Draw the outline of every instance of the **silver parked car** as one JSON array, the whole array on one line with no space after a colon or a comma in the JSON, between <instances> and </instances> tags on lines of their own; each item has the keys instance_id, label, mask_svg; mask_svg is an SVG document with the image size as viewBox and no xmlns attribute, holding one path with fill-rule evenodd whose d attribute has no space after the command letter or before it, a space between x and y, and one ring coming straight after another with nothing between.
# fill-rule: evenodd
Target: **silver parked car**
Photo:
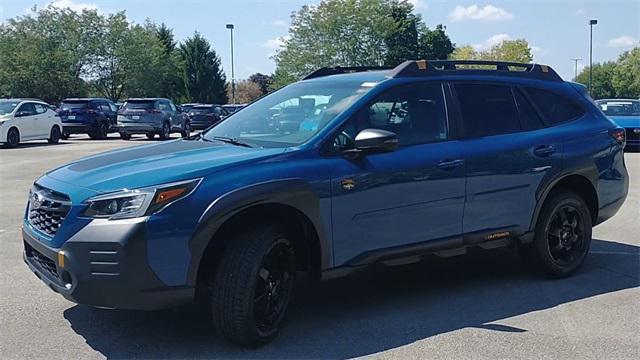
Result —
<instances>
[{"instance_id":1,"label":"silver parked car","mask_svg":"<svg viewBox=\"0 0 640 360\"><path fill-rule=\"evenodd\" d=\"M191 129L190 123L187 114L173 104L170 100L161 98L134 98L126 101L118 113L117 124L118 131L122 139L129 140L132 134L145 134L149 139L153 139L157 133L162 141L169 138L171 133L178 132L184 137L189 136Z\"/></svg>"}]
</instances>

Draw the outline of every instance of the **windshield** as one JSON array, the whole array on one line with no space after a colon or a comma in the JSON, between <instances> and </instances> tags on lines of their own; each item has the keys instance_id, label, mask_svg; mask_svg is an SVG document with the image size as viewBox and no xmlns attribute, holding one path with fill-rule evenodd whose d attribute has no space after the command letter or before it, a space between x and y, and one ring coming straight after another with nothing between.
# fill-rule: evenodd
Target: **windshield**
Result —
<instances>
[{"instance_id":1,"label":"windshield","mask_svg":"<svg viewBox=\"0 0 640 360\"><path fill-rule=\"evenodd\" d=\"M371 86L365 86L360 82L336 82L316 81L314 82L303 82L292 84L258 100L212 128L203 135L206 140L213 140L217 137L231 138L253 146L272 148L295 146L304 143L369 90Z\"/></svg>"},{"instance_id":2,"label":"windshield","mask_svg":"<svg viewBox=\"0 0 640 360\"><path fill-rule=\"evenodd\" d=\"M15 108L19 103L20 102L14 101L0 101L0 115L6 115L12 113Z\"/></svg>"},{"instance_id":3,"label":"windshield","mask_svg":"<svg viewBox=\"0 0 640 360\"><path fill-rule=\"evenodd\" d=\"M61 110L79 109L83 109L87 108L88 102L89 101L63 101L61 105Z\"/></svg>"},{"instance_id":4,"label":"windshield","mask_svg":"<svg viewBox=\"0 0 640 360\"><path fill-rule=\"evenodd\" d=\"M127 110L138 110L143 109L141 110L153 109L155 101L151 100L141 100L143 101L137 100L139 101L129 101L124 105L124 109Z\"/></svg>"},{"instance_id":5,"label":"windshield","mask_svg":"<svg viewBox=\"0 0 640 360\"><path fill-rule=\"evenodd\" d=\"M640 101L628 100L622 101L606 101L598 103L601 109L606 115L611 116L640 116Z\"/></svg>"}]
</instances>

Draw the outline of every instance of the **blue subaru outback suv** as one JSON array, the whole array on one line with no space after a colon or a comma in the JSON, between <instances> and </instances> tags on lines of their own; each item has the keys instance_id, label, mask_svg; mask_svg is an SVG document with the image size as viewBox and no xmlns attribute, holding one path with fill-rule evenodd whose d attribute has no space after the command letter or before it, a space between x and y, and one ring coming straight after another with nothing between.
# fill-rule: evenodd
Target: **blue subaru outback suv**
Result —
<instances>
[{"instance_id":1,"label":"blue subaru outback suv","mask_svg":"<svg viewBox=\"0 0 640 360\"><path fill-rule=\"evenodd\" d=\"M203 298L209 306L217 332L229 341L245 346L257 346L271 340L278 332L290 300L296 273L305 271L323 280L343 276L372 264L413 262L428 254L447 256L460 254L472 247L489 249L511 245L539 272L552 277L565 277L579 269L589 250L593 227L613 216L624 202L628 189L628 177L623 158L624 130L610 122L579 86L564 81L548 66L534 64L409 60L395 68L324 68L257 101L203 133L178 140L103 153L56 168L35 181L29 197L23 225L25 263L49 287L73 302L107 308L154 309L177 307Z\"/></svg>"}]
</instances>

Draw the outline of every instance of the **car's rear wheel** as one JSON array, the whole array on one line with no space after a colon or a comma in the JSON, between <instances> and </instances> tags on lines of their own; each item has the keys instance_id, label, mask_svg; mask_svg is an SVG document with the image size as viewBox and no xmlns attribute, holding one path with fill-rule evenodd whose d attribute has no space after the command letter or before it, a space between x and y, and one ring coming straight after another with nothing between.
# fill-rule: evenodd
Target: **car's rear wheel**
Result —
<instances>
[{"instance_id":1,"label":"car's rear wheel","mask_svg":"<svg viewBox=\"0 0 640 360\"><path fill-rule=\"evenodd\" d=\"M7 133L7 136L5 146L9 148L12 148L17 146L20 142L20 134L17 128L10 128Z\"/></svg>"},{"instance_id":2,"label":"car's rear wheel","mask_svg":"<svg viewBox=\"0 0 640 360\"><path fill-rule=\"evenodd\" d=\"M530 244L522 245L520 251L526 261L533 266L535 270L547 276L557 278L569 276L579 269L583 263L588 253L592 237L592 218L586 203L579 195L569 191L561 191L552 194L543 206L536 225L534 241Z\"/></svg>"},{"instance_id":3,"label":"car's rear wheel","mask_svg":"<svg viewBox=\"0 0 640 360\"><path fill-rule=\"evenodd\" d=\"M52 144L57 144L59 141L61 137L61 133L60 128L56 125L51 129L50 136L48 139L48 142Z\"/></svg>"},{"instance_id":4,"label":"car's rear wheel","mask_svg":"<svg viewBox=\"0 0 640 360\"><path fill-rule=\"evenodd\" d=\"M162 140L166 140L170 138L171 131L170 124L166 122L165 122L159 134L160 139Z\"/></svg>"},{"instance_id":5,"label":"car's rear wheel","mask_svg":"<svg viewBox=\"0 0 640 360\"><path fill-rule=\"evenodd\" d=\"M155 133L153 132L148 132L147 134L146 132L146 137L149 139L154 139L155 137Z\"/></svg>"},{"instance_id":6,"label":"car's rear wheel","mask_svg":"<svg viewBox=\"0 0 640 360\"><path fill-rule=\"evenodd\" d=\"M186 137L190 136L191 132L191 127L190 122L186 121L184 124L184 128L181 134L182 137Z\"/></svg>"},{"instance_id":7,"label":"car's rear wheel","mask_svg":"<svg viewBox=\"0 0 640 360\"><path fill-rule=\"evenodd\" d=\"M99 124L97 131L97 138L101 140L106 139L107 139L109 131L109 124L105 122L103 122Z\"/></svg>"},{"instance_id":8,"label":"car's rear wheel","mask_svg":"<svg viewBox=\"0 0 640 360\"><path fill-rule=\"evenodd\" d=\"M131 135L129 133L125 132L119 132L120 138L124 140L129 140L131 139Z\"/></svg>"},{"instance_id":9,"label":"car's rear wheel","mask_svg":"<svg viewBox=\"0 0 640 360\"><path fill-rule=\"evenodd\" d=\"M280 226L274 225L259 226L255 230L242 232L230 239L229 244L218 265L211 288L211 305L214 325L218 333L232 343L243 346L256 347L265 344L276 336L286 313L293 289L295 274L295 253L286 233Z\"/></svg>"}]
</instances>

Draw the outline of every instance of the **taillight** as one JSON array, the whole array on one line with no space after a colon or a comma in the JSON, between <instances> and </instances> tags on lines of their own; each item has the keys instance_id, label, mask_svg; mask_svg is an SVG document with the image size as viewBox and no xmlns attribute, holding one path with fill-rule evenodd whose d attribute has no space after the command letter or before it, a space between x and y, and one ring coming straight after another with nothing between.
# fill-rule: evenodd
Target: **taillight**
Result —
<instances>
[{"instance_id":1,"label":"taillight","mask_svg":"<svg viewBox=\"0 0 640 360\"><path fill-rule=\"evenodd\" d=\"M616 128L608 131L609 135L620 144L624 144L626 139L625 134L625 130L622 128Z\"/></svg>"}]
</instances>

